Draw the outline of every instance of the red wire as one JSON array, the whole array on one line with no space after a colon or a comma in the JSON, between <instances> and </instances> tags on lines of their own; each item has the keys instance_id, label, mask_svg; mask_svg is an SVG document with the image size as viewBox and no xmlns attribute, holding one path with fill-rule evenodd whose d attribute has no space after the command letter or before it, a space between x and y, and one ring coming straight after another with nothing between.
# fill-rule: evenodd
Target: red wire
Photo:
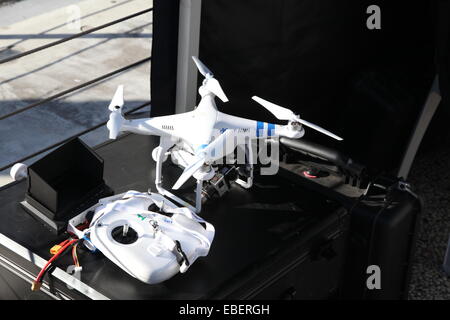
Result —
<instances>
[{"instance_id":1,"label":"red wire","mask_svg":"<svg viewBox=\"0 0 450 320\"><path fill-rule=\"evenodd\" d=\"M309 174L307 171L305 171L303 172L304 176L305 176L309 178L313 179L317 178L317 176Z\"/></svg>"},{"instance_id":2,"label":"red wire","mask_svg":"<svg viewBox=\"0 0 450 320\"><path fill-rule=\"evenodd\" d=\"M74 244L76 245L73 245L72 250L72 258L75 266L78 267L79 267L79 265L78 258L76 253L77 247L78 244Z\"/></svg>"},{"instance_id":3,"label":"red wire","mask_svg":"<svg viewBox=\"0 0 450 320\"><path fill-rule=\"evenodd\" d=\"M35 282L39 282L42 280L40 279L45 272L45 271L54 260L61 254L71 245L76 242L80 240L78 239L73 239L65 244L54 256L49 259L45 265L41 270L38 275L35 281Z\"/></svg>"}]
</instances>

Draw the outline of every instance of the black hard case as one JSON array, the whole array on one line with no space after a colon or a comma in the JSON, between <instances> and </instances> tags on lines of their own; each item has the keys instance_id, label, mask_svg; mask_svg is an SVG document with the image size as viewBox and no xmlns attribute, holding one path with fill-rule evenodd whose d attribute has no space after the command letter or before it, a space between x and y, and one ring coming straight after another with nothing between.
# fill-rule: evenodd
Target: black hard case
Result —
<instances>
[{"instance_id":1,"label":"black hard case","mask_svg":"<svg viewBox=\"0 0 450 320\"><path fill-rule=\"evenodd\" d=\"M329 176L313 180L305 178L303 172L312 167L311 163L298 163L292 164L283 163L280 173L283 177L293 180L300 186L304 186L339 202L348 210L350 221L349 240L345 258L344 273L342 277L339 291L335 298L344 299L405 299L408 291L411 265L416 239L419 217L421 210L421 201L408 184L387 176L381 176L373 180L367 189L361 189L344 183L345 178L332 172ZM367 268L372 265L380 266L381 276L381 289L368 290L367 279L373 273L368 273Z\"/></svg>"},{"instance_id":2,"label":"black hard case","mask_svg":"<svg viewBox=\"0 0 450 320\"><path fill-rule=\"evenodd\" d=\"M410 273L418 226L419 216L421 212L421 203L419 198L413 193L408 185L386 177L380 185L386 189L384 193L368 194L360 198L350 212L351 218L350 239L341 294L343 298L380 299L406 299L409 287ZM381 290L369 290L366 283L368 277L367 266L376 265L380 267L381 281Z\"/></svg>"}]
</instances>

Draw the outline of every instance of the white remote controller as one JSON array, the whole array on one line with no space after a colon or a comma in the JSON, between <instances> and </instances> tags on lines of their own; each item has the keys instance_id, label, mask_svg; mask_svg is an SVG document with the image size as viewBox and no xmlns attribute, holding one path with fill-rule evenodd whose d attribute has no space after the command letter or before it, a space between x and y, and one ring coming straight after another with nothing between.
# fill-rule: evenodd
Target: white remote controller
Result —
<instances>
[{"instance_id":1,"label":"white remote controller","mask_svg":"<svg viewBox=\"0 0 450 320\"><path fill-rule=\"evenodd\" d=\"M97 206L88 231L86 235L94 247L99 250L108 258L121 268L134 277L148 284L155 284L167 280L179 272L183 273L195 262L198 257L208 255L215 231L213 226L186 208L180 208L159 194L130 191L119 197L108 198ZM153 211L149 211L149 207L154 204L162 212L173 214L169 216Z\"/></svg>"}]
</instances>

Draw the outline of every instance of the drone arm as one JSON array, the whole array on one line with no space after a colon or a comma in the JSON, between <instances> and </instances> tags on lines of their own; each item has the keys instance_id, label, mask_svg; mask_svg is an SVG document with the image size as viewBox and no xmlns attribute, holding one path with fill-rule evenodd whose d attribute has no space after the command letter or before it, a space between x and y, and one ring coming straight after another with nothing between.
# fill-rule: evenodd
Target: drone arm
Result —
<instances>
[{"instance_id":1,"label":"drone arm","mask_svg":"<svg viewBox=\"0 0 450 320\"><path fill-rule=\"evenodd\" d=\"M116 139L116 138L120 132L130 132L143 135L153 135L164 136L169 135L163 130L157 129L151 122L152 119L139 119L129 120L125 119L119 111L112 111L107 126L109 133L109 137L112 139Z\"/></svg>"},{"instance_id":2,"label":"drone arm","mask_svg":"<svg viewBox=\"0 0 450 320\"><path fill-rule=\"evenodd\" d=\"M165 136L169 135L168 133L163 130L156 128L151 122L152 119L135 119L133 120L125 120L122 125L121 130L122 131L130 132L143 135L150 135Z\"/></svg>"},{"instance_id":3,"label":"drone arm","mask_svg":"<svg viewBox=\"0 0 450 320\"><path fill-rule=\"evenodd\" d=\"M168 150L173 146L175 142L169 137L167 136L161 136L160 141L160 146L155 149L156 153L154 160L156 161L155 180L155 184L158 190L161 186L162 182L162 164L165 160L165 155Z\"/></svg>"},{"instance_id":4,"label":"drone arm","mask_svg":"<svg viewBox=\"0 0 450 320\"><path fill-rule=\"evenodd\" d=\"M257 139L264 139L282 136L293 138L298 138L302 137L304 133L303 129L298 130L293 128L289 125L281 125L248 119L230 115L218 111L218 120L215 127L216 130L233 129L239 131L239 136L243 137L247 137L252 140ZM242 139L238 139L238 144L243 144L244 142Z\"/></svg>"},{"instance_id":5,"label":"drone arm","mask_svg":"<svg viewBox=\"0 0 450 320\"><path fill-rule=\"evenodd\" d=\"M305 133L305 131L303 127L299 129L294 129L289 123L288 125L280 126L277 125L276 136L281 137L285 137L293 139L298 139L303 137Z\"/></svg>"}]
</instances>

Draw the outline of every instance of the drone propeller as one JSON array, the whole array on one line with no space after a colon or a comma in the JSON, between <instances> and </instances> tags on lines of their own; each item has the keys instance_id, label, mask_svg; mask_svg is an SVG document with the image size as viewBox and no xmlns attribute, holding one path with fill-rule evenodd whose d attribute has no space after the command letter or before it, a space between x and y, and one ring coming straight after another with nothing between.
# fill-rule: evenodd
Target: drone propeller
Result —
<instances>
[{"instance_id":1,"label":"drone propeller","mask_svg":"<svg viewBox=\"0 0 450 320\"><path fill-rule=\"evenodd\" d=\"M228 99L220 85L220 83L215 79L213 74L196 56L192 56L192 58L197 67L199 71L205 78L203 85L204 88L215 95L219 98L224 102L228 102Z\"/></svg>"},{"instance_id":2,"label":"drone propeller","mask_svg":"<svg viewBox=\"0 0 450 320\"><path fill-rule=\"evenodd\" d=\"M124 96L123 98L124 87L123 85L119 85L114 95L108 108L111 111L115 111L122 108L124 104Z\"/></svg>"},{"instance_id":3,"label":"drone propeller","mask_svg":"<svg viewBox=\"0 0 450 320\"><path fill-rule=\"evenodd\" d=\"M181 175L172 188L172 189L177 190L192 176L194 175L196 171L200 169L205 163L207 159L203 157L195 161L194 163L187 167L185 169Z\"/></svg>"},{"instance_id":4,"label":"drone propeller","mask_svg":"<svg viewBox=\"0 0 450 320\"><path fill-rule=\"evenodd\" d=\"M280 120L284 120L301 123L301 124L311 128L315 130L333 138L340 141L344 139L319 126L307 121L302 119L292 111L286 108L282 107L270 102L256 96L253 96L252 99L257 102L264 107L273 114L276 118Z\"/></svg>"},{"instance_id":5,"label":"drone propeller","mask_svg":"<svg viewBox=\"0 0 450 320\"><path fill-rule=\"evenodd\" d=\"M119 85L108 108L111 111L109 119L107 123L107 127L109 130L109 139L116 139L122 125L123 121L122 112L122 108L124 104L123 91L124 85Z\"/></svg>"},{"instance_id":6,"label":"drone propeller","mask_svg":"<svg viewBox=\"0 0 450 320\"><path fill-rule=\"evenodd\" d=\"M192 56L192 58L198 69L201 74L206 78L211 77L211 78L214 77L213 73L211 72L209 68L206 67L196 56Z\"/></svg>"},{"instance_id":7,"label":"drone propeller","mask_svg":"<svg viewBox=\"0 0 450 320\"><path fill-rule=\"evenodd\" d=\"M219 159L225 156L234 151L235 145L236 147L235 141L233 136L233 144L231 149L229 145L226 145L229 137L233 134L233 130L227 130L224 132L213 141L210 143L197 154L197 160L193 162L190 166L186 167L182 174L172 188L172 189L177 190L207 162L211 162Z\"/></svg>"}]
</instances>

